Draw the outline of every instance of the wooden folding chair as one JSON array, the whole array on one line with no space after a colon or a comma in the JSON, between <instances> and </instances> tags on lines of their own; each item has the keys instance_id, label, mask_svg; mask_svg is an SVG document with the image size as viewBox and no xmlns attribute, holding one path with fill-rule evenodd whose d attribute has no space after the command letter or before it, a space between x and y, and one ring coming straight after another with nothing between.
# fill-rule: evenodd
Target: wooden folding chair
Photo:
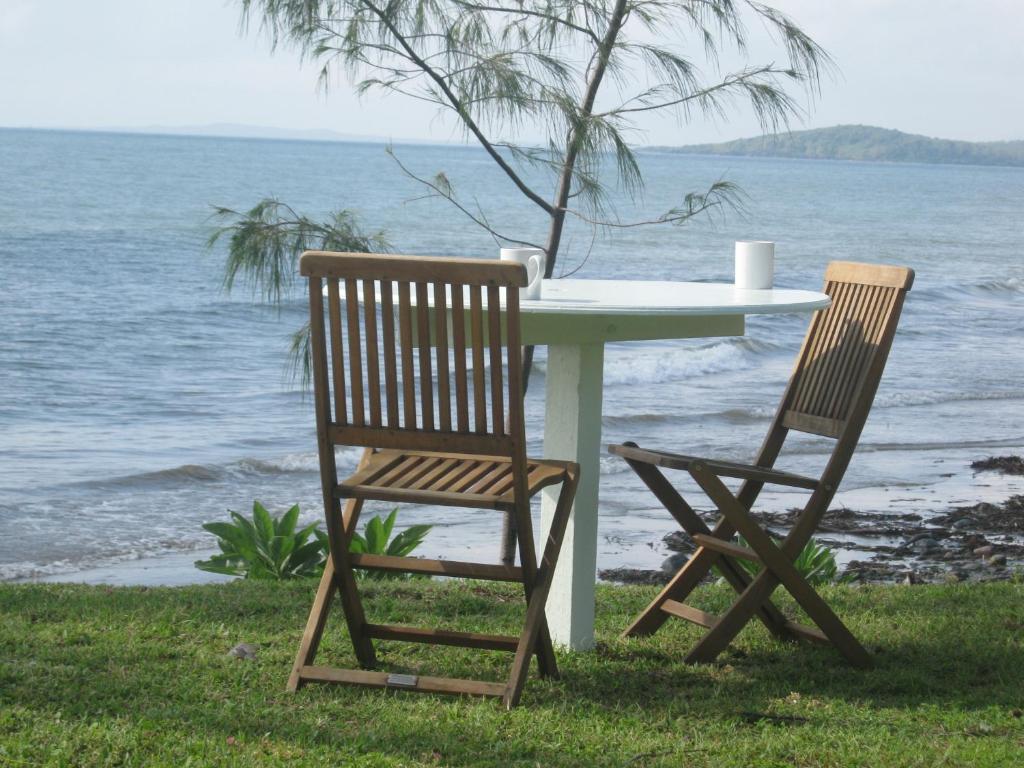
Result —
<instances>
[{"instance_id":1,"label":"wooden folding chair","mask_svg":"<svg viewBox=\"0 0 1024 768\"><path fill-rule=\"evenodd\" d=\"M624 636L652 635L672 615L709 629L706 635L687 653L686 662L711 662L755 615L776 637L787 639L805 639L833 644L854 666L867 666L871 660L863 647L795 568L793 563L818 526L845 473L871 407L893 339L906 293L915 278L912 269L834 261L827 267L825 291L833 300L829 308L815 312L779 409L754 465L720 461L640 448L634 443L610 446L611 452L623 457L698 546L695 552L657 597L624 632ZM765 483L809 490L812 495L779 546L749 513ZM790 429L836 439L823 474L817 480L773 468ZM722 616L713 615L683 602L714 566L740 596ZM687 470L721 513L713 530L709 529L662 473L661 469ZM777 585L782 584L820 629L791 622L769 600ZM723 476L744 481L735 495L723 484ZM753 578L736 560L750 560L761 566ZM732 540L738 532L750 546L741 546Z\"/></svg>"},{"instance_id":2,"label":"wooden folding chair","mask_svg":"<svg viewBox=\"0 0 1024 768\"><path fill-rule=\"evenodd\" d=\"M312 608L288 685L293 692L308 680L420 691L501 697L509 709L517 704L534 653L542 676L557 676L557 666L545 619L544 608L576 488L579 468L571 462L526 459L525 448L518 288L527 284L525 267L511 262L319 252L307 252L300 258L300 274L309 278L313 376L321 476L330 556ZM353 568L523 583L527 606L524 626L518 637L369 623L365 617ZM368 500L478 508L512 513L518 530L519 566L348 553L363 502ZM406 641L514 652L509 679L501 683L370 671L376 666L374 639ZM360 670L313 666L334 592L338 591ZM560 483L561 491L539 565L535 553L529 501L541 488ZM339 483L335 461L336 446L361 446L366 449L356 473Z\"/></svg>"}]
</instances>

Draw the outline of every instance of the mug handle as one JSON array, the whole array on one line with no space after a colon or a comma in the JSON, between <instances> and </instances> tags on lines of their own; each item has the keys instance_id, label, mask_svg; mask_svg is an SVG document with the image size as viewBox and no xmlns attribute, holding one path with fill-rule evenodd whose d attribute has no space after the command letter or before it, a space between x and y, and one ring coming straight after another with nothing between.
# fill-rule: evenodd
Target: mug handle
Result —
<instances>
[{"instance_id":1,"label":"mug handle","mask_svg":"<svg viewBox=\"0 0 1024 768\"><path fill-rule=\"evenodd\" d=\"M527 289L531 291L542 277L542 256L535 254L531 255L527 263L528 283Z\"/></svg>"}]
</instances>

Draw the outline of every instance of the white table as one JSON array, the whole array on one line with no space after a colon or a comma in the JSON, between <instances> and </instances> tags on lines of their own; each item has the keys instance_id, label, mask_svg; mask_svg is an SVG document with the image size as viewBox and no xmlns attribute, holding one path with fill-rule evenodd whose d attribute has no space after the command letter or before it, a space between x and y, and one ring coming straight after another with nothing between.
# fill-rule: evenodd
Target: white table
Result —
<instances>
[{"instance_id":1,"label":"white table","mask_svg":"<svg viewBox=\"0 0 1024 768\"><path fill-rule=\"evenodd\" d=\"M577 461L581 468L580 482L547 606L548 623L554 642L581 651L593 647L599 482L599 460L602 449L601 438L604 343L611 342L743 335L747 314L809 312L829 306L829 298L823 293L795 290L738 290L732 284L567 279L544 281L542 300L521 302L522 343L548 346L546 384L544 456ZM548 530L557 498L557 487L543 491L541 530Z\"/></svg>"}]
</instances>

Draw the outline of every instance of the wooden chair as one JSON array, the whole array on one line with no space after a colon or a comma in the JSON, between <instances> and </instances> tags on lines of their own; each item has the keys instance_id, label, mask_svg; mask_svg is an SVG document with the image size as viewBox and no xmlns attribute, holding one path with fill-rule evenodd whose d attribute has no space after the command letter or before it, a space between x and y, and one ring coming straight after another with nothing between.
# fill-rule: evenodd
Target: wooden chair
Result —
<instances>
[{"instance_id":1,"label":"wooden chair","mask_svg":"<svg viewBox=\"0 0 1024 768\"><path fill-rule=\"evenodd\" d=\"M569 462L527 459L525 451L518 288L527 284L523 266L508 262L307 251L300 259L300 271L309 281L314 392L323 498L331 555L317 592L288 685L293 692L308 680L432 692L500 697L509 709L517 703L534 653L542 676L558 675L544 608L576 488L578 467ZM523 583L527 606L524 627L518 637L378 624L366 621L353 568ZM512 513L519 533L520 566L348 553L363 502L368 500L480 508ZM377 672L373 640L396 640L514 652L509 680L502 683ZM339 669L313 665L334 592L339 594L360 669ZM540 563L535 556L529 499L543 487L560 483L561 490ZM339 483L335 461L336 446L361 446L366 449L357 472ZM324 309L324 283L327 289L327 320Z\"/></svg>"},{"instance_id":2,"label":"wooden chair","mask_svg":"<svg viewBox=\"0 0 1024 768\"><path fill-rule=\"evenodd\" d=\"M641 448L634 443L610 446L611 452L623 457L698 546L694 553L657 597L624 632L624 636L652 635L672 615L709 629L706 635L687 653L686 662L711 662L755 615L777 637L831 643L856 667L870 664L868 653L792 564L817 527L845 473L867 417L886 362L906 294L915 278L912 269L834 261L827 267L825 289L833 301L830 307L815 313L776 416L753 465L712 460ZM809 490L810 499L779 546L749 513L765 483ZM835 439L833 451L819 479L779 471L773 467L790 429ZM710 614L683 602L714 566L740 596L722 616ZM667 480L660 469L687 470L721 515L711 531ZM821 630L790 622L772 603L769 596L781 583ZM750 560L761 566L756 576L751 576L736 560ZM723 477L742 479L738 493L732 493L722 481ZM741 546L732 540L738 532L750 546Z\"/></svg>"}]
</instances>

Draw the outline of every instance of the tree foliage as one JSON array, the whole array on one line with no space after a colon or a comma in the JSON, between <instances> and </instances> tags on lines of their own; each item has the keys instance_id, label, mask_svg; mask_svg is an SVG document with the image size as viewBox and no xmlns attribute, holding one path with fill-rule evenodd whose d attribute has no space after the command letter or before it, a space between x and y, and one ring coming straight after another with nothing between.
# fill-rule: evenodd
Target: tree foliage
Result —
<instances>
[{"instance_id":1,"label":"tree foliage","mask_svg":"<svg viewBox=\"0 0 1024 768\"><path fill-rule=\"evenodd\" d=\"M214 207L213 218L221 223L208 238L208 248L225 238L228 242L224 281L225 289L230 291L239 277L246 281L260 297L278 306L283 294L292 287L297 273L297 262L303 251L313 249L358 252L379 252L388 250L389 244L382 232L367 234L361 230L356 215L348 210L335 211L326 221L316 221L298 213L290 206L274 198L264 198L245 213L221 206ZM293 377L300 379L305 388L311 380L311 339L308 322L292 334L289 353L290 369Z\"/></svg>"},{"instance_id":2,"label":"tree foliage","mask_svg":"<svg viewBox=\"0 0 1024 768\"><path fill-rule=\"evenodd\" d=\"M207 242L211 247L224 237L228 239L228 253L224 278L225 288L230 290L240 275L266 300L278 304L283 294L293 284L297 269L297 261L303 251L310 249L362 252L385 251L389 247L383 233L365 234L359 228L356 215L347 210L338 211L324 221L318 222L298 213L288 205L274 198L265 198L247 211L241 212L225 207L215 207L213 217L223 223L214 230Z\"/></svg>"},{"instance_id":3,"label":"tree foliage","mask_svg":"<svg viewBox=\"0 0 1024 768\"><path fill-rule=\"evenodd\" d=\"M502 244L535 245L547 251L546 277L553 276L568 220L590 229L591 234L647 225L680 225L701 214L742 204L741 190L725 179L698 190L679 189L658 216L626 219L615 200L637 200L645 180L632 145L641 116L659 112L684 124L696 116L726 119L733 108L748 107L768 132L787 126L802 110L792 91L801 89L812 98L831 62L827 54L790 18L758 0L287 0L240 0L243 28L257 28L269 35L272 45L295 47L302 59L317 63L325 90L339 73L346 75L359 94L387 93L429 103L454 120L466 138L479 144L511 185L535 207L540 225L525 224L516 232L502 232L491 222L499 220L476 201L461 200L456 181L440 169L430 178L417 175L388 147L400 170L423 186L427 197L446 200ZM244 213L220 207L216 215L227 222L210 241L230 234L226 278L227 288L241 275L266 299L277 302L291 281L297 257L307 246L370 251L384 248L383 235L362 235L348 210L318 224L269 198ZM784 63L745 63L733 70L720 64L727 57L746 59L750 21L774 39ZM301 330L293 338L293 361L308 372L308 336ZM524 241L524 231L548 230L543 244ZM528 347L523 365L528 378L533 349Z\"/></svg>"},{"instance_id":4,"label":"tree foliage","mask_svg":"<svg viewBox=\"0 0 1024 768\"><path fill-rule=\"evenodd\" d=\"M346 73L359 93L388 92L430 103L453 117L467 138L478 142L508 179L548 220L548 275L552 275L567 219L576 219L594 228L683 223L702 212L738 202L736 187L722 180L703 190L682 190L662 214L647 220L623 221L609 198L612 189L634 196L643 186L643 175L630 141L641 113L667 112L683 123L697 114L725 118L733 106L746 103L767 131L785 126L801 109L789 89L795 85L814 91L830 62L826 53L785 14L754 0L298 0L241 0L244 22L267 31L274 45L293 45L304 59L318 63L321 83L328 88L336 70ZM720 71L721 55L746 51L749 21L759 22L781 47L786 63L746 64L733 71ZM523 243L521 234L497 232L486 214L458 198L453 182L441 172L432 179L416 177L432 195L449 200L502 243ZM514 138L526 134L544 139L525 145ZM543 170L541 183L526 168Z\"/></svg>"}]
</instances>

